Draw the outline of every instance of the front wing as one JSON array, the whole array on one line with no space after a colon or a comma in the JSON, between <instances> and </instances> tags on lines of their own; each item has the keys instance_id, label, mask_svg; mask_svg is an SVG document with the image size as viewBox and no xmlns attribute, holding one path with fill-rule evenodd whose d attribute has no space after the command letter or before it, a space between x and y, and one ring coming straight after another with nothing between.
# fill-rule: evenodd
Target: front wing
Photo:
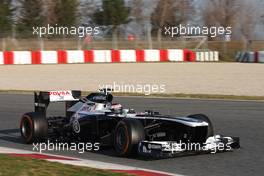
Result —
<instances>
[{"instance_id":1,"label":"front wing","mask_svg":"<svg viewBox=\"0 0 264 176\"><path fill-rule=\"evenodd\" d=\"M220 135L217 135L207 138L206 142L202 143L181 142L180 140L179 142L173 141L141 141L138 146L138 153L144 156L149 156L155 158L164 158L184 155L193 154L212 153L223 152L232 151L235 149L240 148L240 142L238 137L225 137Z\"/></svg>"}]
</instances>

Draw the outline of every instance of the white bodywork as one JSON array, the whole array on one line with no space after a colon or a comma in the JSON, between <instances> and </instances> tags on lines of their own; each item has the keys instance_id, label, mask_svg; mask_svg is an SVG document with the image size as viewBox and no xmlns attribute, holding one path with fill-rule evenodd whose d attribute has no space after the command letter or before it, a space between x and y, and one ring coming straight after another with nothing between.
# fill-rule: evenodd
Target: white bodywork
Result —
<instances>
[{"instance_id":1,"label":"white bodywork","mask_svg":"<svg viewBox=\"0 0 264 176\"><path fill-rule=\"evenodd\" d=\"M144 114L146 113L129 113L129 109L124 109L123 108L122 113L116 114L108 114L109 118L111 116L117 116L122 118L126 118L145 119L154 119L168 121L175 122L183 124L187 126L196 127L202 126L206 126L210 125L207 122L200 120L187 117L165 117L159 116L161 117L153 116L149 116ZM111 104L95 103L88 101L86 102L79 102L75 104L75 105L68 109L69 112L75 112L74 119L78 119L83 117L87 117L89 115L103 115L106 113L111 113Z\"/></svg>"},{"instance_id":2,"label":"white bodywork","mask_svg":"<svg viewBox=\"0 0 264 176\"><path fill-rule=\"evenodd\" d=\"M65 90L67 91L51 91L49 92L49 96L50 102L70 101L80 101L67 110L69 112L74 112L74 114L72 117L71 121L77 120L77 119L89 116L90 115L103 115L109 112L108 116L118 116L124 118L148 119L155 119L159 120L175 122L183 124L187 126L194 127L206 126L210 125L207 122L200 120L187 117L175 117L155 116L151 116L144 113L129 113L129 109L122 109L122 113L119 113L115 114L115 113L111 114L112 110L116 107L123 107L120 105L121 106L115 105L113 107L111 103L95 103L91 101L88 100L82 101L73 97L72 92L73 91L69 91Z\"/></svg>"}]
</instances>

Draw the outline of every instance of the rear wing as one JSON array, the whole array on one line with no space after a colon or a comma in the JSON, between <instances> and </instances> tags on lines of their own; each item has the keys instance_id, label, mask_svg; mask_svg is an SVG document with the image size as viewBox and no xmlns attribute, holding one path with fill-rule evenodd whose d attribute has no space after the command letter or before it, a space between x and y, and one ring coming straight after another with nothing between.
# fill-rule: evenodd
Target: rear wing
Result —
<instances>
[{"instance_id":1,"label":"rear wing","mask_svg":"<svg viewBox=\"0 0 264 176\"><path fill-rule=\"evenodd\" d=\"M66 106L66 110L70 104L73 104L73 102L78 102L81 97L81 91L77 90L74 90L70 91L46 91L34 92L34 102L35 112L41 112L46 113L47 107L48 107L50 102L65 102Z\"/></svg>"}]
</instances>

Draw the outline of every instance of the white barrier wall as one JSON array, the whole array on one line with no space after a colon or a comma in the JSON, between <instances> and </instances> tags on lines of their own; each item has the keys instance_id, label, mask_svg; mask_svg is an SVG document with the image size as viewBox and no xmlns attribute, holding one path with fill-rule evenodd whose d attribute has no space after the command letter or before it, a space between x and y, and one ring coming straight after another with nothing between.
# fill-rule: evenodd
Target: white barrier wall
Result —
<instances>
[{"instance_id":1,"label":"white barrier wall","mask_svg":"<svg viewBox=\"0 0 264 176\"><path fill-rule=\"evenodd\" d=\"M196 52L196 61L201 62L215 62L219 61L219 52L215 51L208 51L204 52Z\"/></svg>"},{"instance_id":2,"label":"white barrier wall","mask_svg":"<svg viewBox=\"0 0 264 176\"><path fill-rule=\"evenodd\" d=\"M14 54L13 58L14 56L14 64L31 64L31 52L29 51L14 51L13 54Z\"/></svg>"},{"instance_id":3,"label":"white barrier wall","mask_svg":"<svg viewBox=\"0 0 264 176\"><path fill-rule=\"evenodd\" d=\"M183 62L184 60L184 51L180 49L168 49L168 60L170 61Z\"/></svg>"},{"instance_id":4,"label":"white barrier wall","mask_svg":"<svg viewBox=\"0 0 264 176\"><path fill-rule=\"evenodd\" d=\"M66 51L67 55L67 62L70 63L84 63L85 59L84 56L84 52L81 50L68 50Z\"/></svg>"},{"instance_id":5,"label":"white barrier wall","mask_svg":"<svg viewBox=\"0 0 264 176\"><path fill-rule=\"evenodd\" d=\"M136 62L137 59L136 52L135 50L120 50L120 61L123 62Z\"/></svg>"},{"instance_id":6,"label":"white barrier wall","mask_svg":"<svg viewBox=\"0 0 264 176\"><path fill-rule=\"evenodd\" d=\"M194 61L203 62L210 62L219 60L219 53L214 51L202 52L195 52L190 50L184 49L173 49L151 50L91 50L87 51L81 50L70 50L48 51L16 51L0 52L0 64L52 64L91 63L103 63L136 62L196 62ZM249 60L254 60L254 52L248 54ZM263 61L263 53L259 53L260 55L260 60Z\"/></svg>"},{"instance_id":7,"label":"white barrier wall","mask_svg":"<svg viewBox=\"0 0 264 176\"><path fill-rule=\"evenodd\" d=\"M249 56L248 57L248 62L253 63L255 62L255 52L248 52Z\"/></svg>"},{"instance_id":8,"label":"white barrier wall","mask_svg":"<svg viewBox=\"0 0 264 176\"><path fill-rule=\"evenodd\" d=\"M245 51L247 52L238 52L236 56L237 63L238 62L254 63L264 63L264 51L258 51L254 52L250 51Z\"/></svg>"},{"instance_id":9,"label":"white barrier wall","mask_svg":"<svg viewBox=\"0 0 264 176\"><path fill-rule=\"evenodd\" d=\"M214 61L217 62L219 61L219 52L217 51L213 51L214 53Z\"/></svg>"},{"instance_id":10,"label":"white barrier wall","mask_svg":"<svg viewBox=\"0 0 264 176\"><path fill-rule=\"evenodd\" d=\"M58 63L57 55L57 51L41 51L41 60L43 64L54 64Z\"/></svg>"},{"instance_id":11,"label":"white barrier wall","mask_svg":"<svg viewBox=\"0 0 264 176\"><path fill-rule=\"evenodd\" d=\"M111 50L95 50L93 51L94 55L94 62L99 63L106 63L111 62Z\"/></svg>"},{"instance_id":12,"label":"white barrier wall","mask_svg":"<svg viewBox=\"0 0 264 176\"><path fill-rule=\"evenodd\" d=\"M159 62L160 60L160 51L158 50L145 50L145 61L148 62Z\"/></svg>"},{"instance_id":13,"label":"white barrier wall","mask_svg":"<svg viewBox=\"0 0 264 176\"><path fill-rule=\"evenodd\" d=\"M259 51L258 54L259 59L258 57L258 59L260 63L264 63L264 51Z\"/></svg>"},{"instance_id":14,"label":"white barrier wall","mask_svg":"<svg viewBox=\"0 0 264 176\"><path fill-rule=\"evenodd\" d=\"M3 65L4 63L4 57L3 52L0 52L0 65Z\"/></svg>"},{"instance_id":15,"label":"white barrier wall","mask_svg":"<svg viewBox=\"0 0 264 176\"><path fill-rule=\"evenodd\" d=\"M204 60L204 52L196 52L196 61L203 62Z\"/></svg>"}]
</instances>

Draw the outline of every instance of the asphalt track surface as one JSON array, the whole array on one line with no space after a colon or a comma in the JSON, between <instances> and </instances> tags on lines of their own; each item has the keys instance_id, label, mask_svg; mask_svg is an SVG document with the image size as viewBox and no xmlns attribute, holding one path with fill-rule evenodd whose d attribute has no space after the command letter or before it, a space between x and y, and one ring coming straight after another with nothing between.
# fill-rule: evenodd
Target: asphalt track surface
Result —
<instances>
[{"instance_id":1,"label":"asphalt track surface","mask_svg":"<svg viewBox=\"0 0 264 176\"><path fill-rule=\"evenodd\" d=\"M105 150L98 153L88 152L81 154L77 152L51 152L57 154L95 160L151 169L186 175L240 175L263 175L264 165L264 157L263 153L264 145L264 102L244 101L199 100L190 100L170 99L129 97L131 98L119 97L114 100L121 103L126 107L130 107L140 111L147 109L154 109L166 114L185 115L197 113L203 113L208 115L211 119L214 125L215 133L231 136L240 136L242 148L233 152L178 157L169 159L155 160L147 160L143 158L124 158L116 157L111 149ZM0 94L0 146L14 148L32 150L32 145L23 144L21 140L18 128L21 115L25 112L33 111L33 96L29 95ZM51 107L50 111L55 114L62 111L62 107Z\"/></svg>"}]
</instances>

